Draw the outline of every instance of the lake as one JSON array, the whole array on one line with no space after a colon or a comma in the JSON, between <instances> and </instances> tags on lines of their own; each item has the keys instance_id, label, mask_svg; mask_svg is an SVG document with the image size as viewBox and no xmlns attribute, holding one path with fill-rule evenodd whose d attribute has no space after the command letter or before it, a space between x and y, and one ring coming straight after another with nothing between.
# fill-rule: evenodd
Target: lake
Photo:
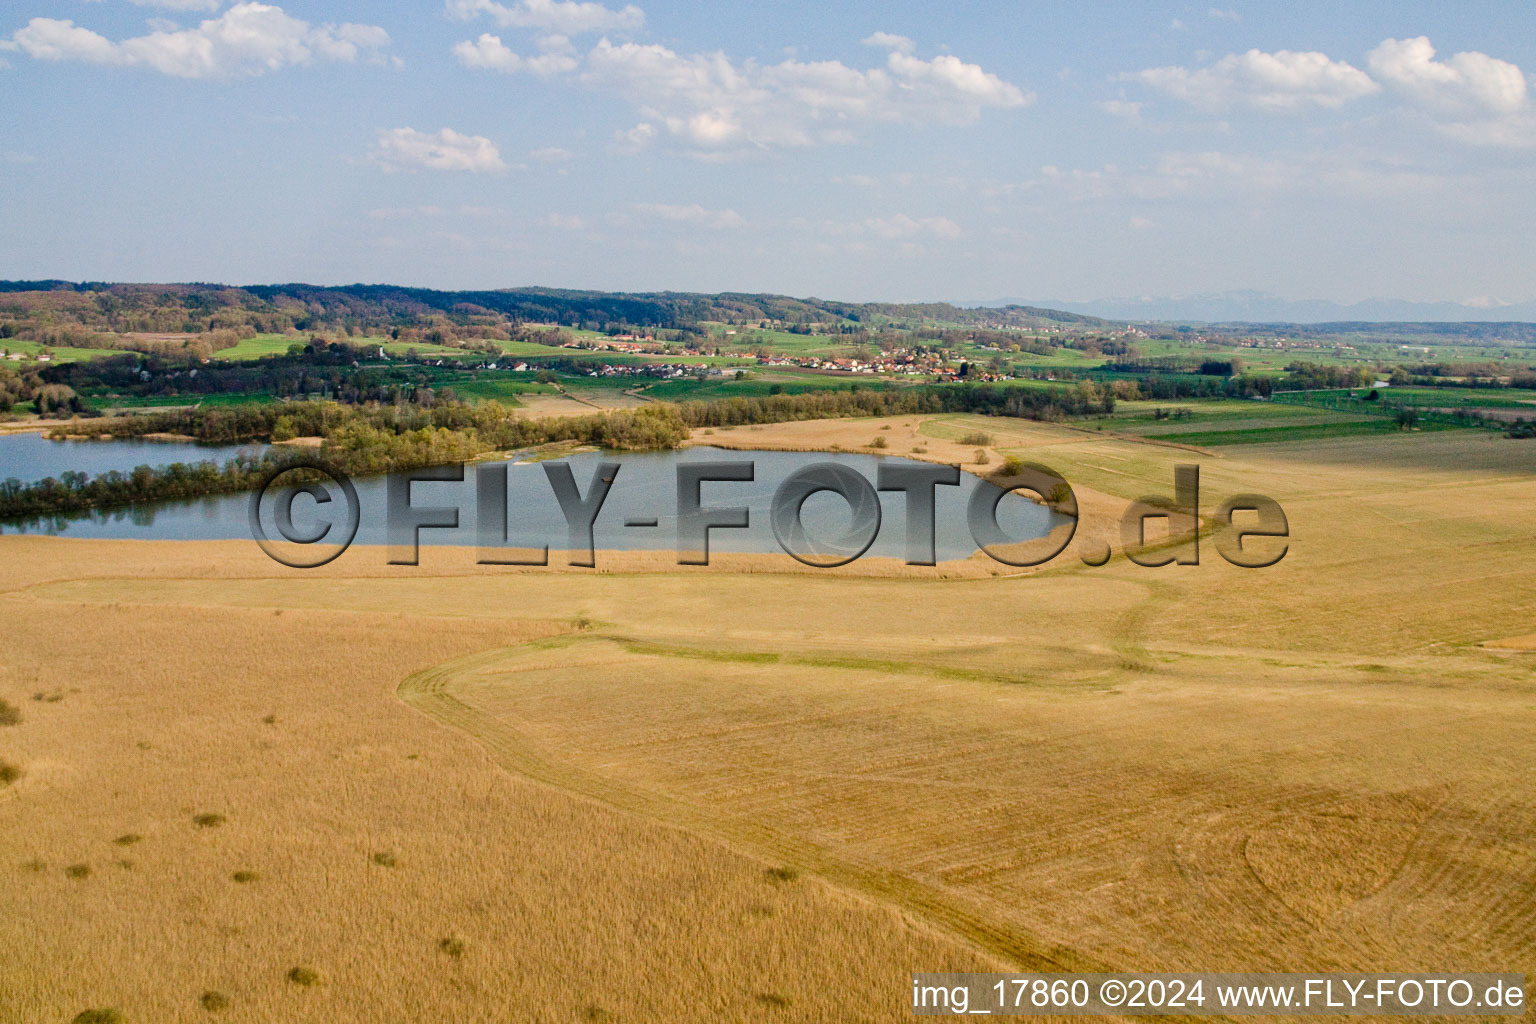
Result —
<instances>
[{"instance_id":1,"label":"lake","mask_svg":"<svg viewBox=\"0 0 1536 1024\"><path fill-rule=\"evenodd\" d=\"M696 447L660 452L578 452L559 460L569 466L582 495L588 495L596 465L607 461L621 466L594 526L597 549L671 549L677 546L677 465L694 461L754 463L753 481L708 481L700 487L704 507L746 506L749 510L749 528L711 530L711 552L779 552L769 515L773 494L786 477L808 464L832 462L854 470L874 485L880 463L913 464L900 456L734 450ZM0 524L0 532L126 539L250 539L249 494L241 493L91 512L24 523ZM91 474L212 458L221 461L246 448L145 441L51 441L34 434L0 436L0 480L11 476L29 482L74 469ZM566 521L541 462L519 463L515 453L508 460L508 547L564 549L567 545ZM411 489L413 507L458 507L458 528L421 530L422 545L477 545L476 467L468 465L463 482L416 482ZM978 479L962 473L960 485L935 488L936 550L939 561L967 557L977 549L966 522L966 506ZM1010 493L998 505L998 525L1020 540L1042 536L1068 520L1018 495ZM355 544L385 544L386 477L354 480L361 512ZM906 550L906 498L901 492L880 492L881 526L868 555L902 558ZM852 523L847 502L824 491L805 500L801 520L812 537L839 535ZM314 501L302 495L292 505L294 525L304 531L324 522ZM264 521L272 532L271 497L263 502ZM632 520L655 520L654 527L625 526Z\"/></svg>"},{"instance_id":2,"label":"lake","mask_svg":"<svg viewBox=\"0 0 1536 1024\"><path fill-rule=\"evenodd\" d=\"M66 471L84 472L93 477L112 470L128 472L140 465L165 466L178 462L193 463L212 459L221 462L241 451L266 451L265 444L243 446L215 446L184 442L125 439L107 441L51 440L38 433L0 434L0 480L15 478L25 483L33 483L48 477L58 478Z\"/></svg>"}]
</instances>

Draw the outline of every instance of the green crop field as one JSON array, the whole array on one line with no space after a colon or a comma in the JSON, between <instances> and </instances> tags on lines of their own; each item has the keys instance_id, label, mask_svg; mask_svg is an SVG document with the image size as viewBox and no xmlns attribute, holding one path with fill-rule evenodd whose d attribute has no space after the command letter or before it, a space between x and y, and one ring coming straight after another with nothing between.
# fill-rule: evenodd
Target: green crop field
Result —
<instances>
[{"instance_id":1,"label":"green crop field","mask_svg":"<svg viewBox=\"0 0 1536 1024\"><path fill-rule=\"evenodd\" d=\"M20 354L32 360L45 349L49 350L52 362L63 363L70 363L124 354L121 350L46 346L38 343L15 338L0 341L0 349L6 354ZM18 363L8 362L14 368ZM20 365L32 365L24 362Z\"/></svg>"},{"instance_id":2,"label":"green crop field","mask_svg":"<svg viewBox=\"0 0 1536 1024\"><path fill-rule=\"evenodd\" d=\"M220 350L214 354L213 359L221 361L251 361L267 356L285 354L293 343L303 344L302 340L282 334L259 334L254 337L242 340L233 347Z\"/></svg>"}]
</instances>

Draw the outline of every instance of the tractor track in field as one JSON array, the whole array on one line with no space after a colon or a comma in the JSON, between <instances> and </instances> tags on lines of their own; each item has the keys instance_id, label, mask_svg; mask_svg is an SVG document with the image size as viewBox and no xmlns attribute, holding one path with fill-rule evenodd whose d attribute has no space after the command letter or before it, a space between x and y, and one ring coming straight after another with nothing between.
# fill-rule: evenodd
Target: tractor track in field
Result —
<instances>
[{"instance_id":1,"label":"tractor track in field","mask_svg":"<svg viewBox=\"0 0 1536 1024\"><path fill-rule=\"evenodd\" d=\"M794 865L868 901L898 910L1016 969L1034 972L1071 973L1100 972L1114 969L1074 950L993 920L977 905L903 873L844 857L826 847L754 822L722 815L669 796L623 785L581 768L551 759L510 724L482 711L455 694L455 681L505 658L511 647L459 658L414 674L402 681L397 692L404 701L444 725L463 732L477 740L505 770L537 782L675 828L716 841L770 863Z\"/></svg>"}]
</instances>

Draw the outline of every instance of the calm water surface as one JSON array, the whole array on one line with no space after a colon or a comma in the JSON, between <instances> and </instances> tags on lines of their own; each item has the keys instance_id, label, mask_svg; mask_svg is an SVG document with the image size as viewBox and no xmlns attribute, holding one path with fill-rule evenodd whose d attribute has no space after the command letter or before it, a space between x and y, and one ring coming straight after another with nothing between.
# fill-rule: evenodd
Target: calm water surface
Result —
<instances>
[{"instance_id":1,"label":"calm water surface","mask_svg":"<svg viewBox=\"0 0 1536 1024\"><path fill-rule=\"evenodd\" d=\"M620 468L593 531L600 550L668 549L677 547L676 466L687 461L754 462L754 481L704 482L701 502L707 507L747 506L750 528L711 530L712 552L768 552L780 550L768 518L772 496L782 480L799 468L815 462L838 462L857 471L873 484L881 461L908 462L900 457L837 453L738 451L701 447L672 451L636 453L579 452L560 460L569 465L582 494L587 494L598 462L618 463ZM250 539L248 493L185 501L163 502L22 523L0 524L0 532L129 539ZM222 461L238 452L265 449L144 441L50 441L36 434L0 436L0 480L13 476L28 483L72 469L92 474L213 458ZM567 526L541 463L518 463L516 454L508 468L508 547L567 547ZM422 545L477 545L476 466L469 465L463 482L419 482L412 485L412 506L458 507L459 527L421 531ZM966 506L977 478L962 474L960 486L936 488L936 545L939 560L967 557L978 548L966 525ZM1043 536L1066 519L1017 495L1008 495L999 506L999 525L1020 540ZM362 512L356 544L385 544L385 476L355 480ZM881 492L882 524L869 556L903 557L905 550L905 496L899 492ZM820 493L806 501L802 518L812 535L839 535L851 521L845 501L832 493ZM296 527L323 522L314 503L302 494L293 504ZM655 528L625 526L631 519L656 519ZM270 532L270 499L263 505Z\"/></svg>"}]
</instances>

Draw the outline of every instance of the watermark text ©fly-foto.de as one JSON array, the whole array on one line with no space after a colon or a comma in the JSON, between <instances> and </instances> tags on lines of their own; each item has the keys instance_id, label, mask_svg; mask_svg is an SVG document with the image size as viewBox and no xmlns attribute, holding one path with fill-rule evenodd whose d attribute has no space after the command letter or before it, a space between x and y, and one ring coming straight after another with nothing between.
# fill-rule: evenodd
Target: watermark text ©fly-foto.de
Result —
<instances>
[{"instance_id":1,"label":"watermark text \u00a9fly-foto.de","mask_svg":"<svg viewBox=\"0 0 1536 1024\"><path fill-rule=\"evenodd\" d=\"M874 482L850 466L830 461L801 466L777 487L768 517L781 550L807 565L824 568L845 565L865 555L879 534L883 520L879 491L904 495L905 562L916 567L936 565L937 488L960 487L963 475L956 465L889 463L879 465ZM275 469L252 495L248 514L253 537L270 557L294 568L313 568L335 559L356 539L362 508L350 478L318 460L301 459ZM1059 556L1073 540L1079 525L1078 497L1063 476L1040 464L1022 463L1008 473L975 479L966 507L967 527L978 548L996 561L1015 567L1037 566ZM1147 567L1199 564L1201 514L1199 466L1174 466L1172 495L1147 495L1129 504L1119 521L1119 548L1131 562ZM751 510L746 505L704 504L702 486L755 481L754 460L680 462L675 469L676 560L682 565L708 565L712 531L750 528ZM1219 556L1236 567L1261 568L1277 564L1289 550L1290 525L1279 502L1257 493L1229 497L1215 509L1213 543ZM389 563L418 565L422 531L458 529L461 509L456 505L417 505L413 500L413 483L465 483L465 465L457 464L396 472L387 478L385 510ZM569 465L552 461L541 466L565 521L570 565L596 566L595 525L624 464L599 461L583 491ZM507 548L511 521L507 463L481 463L473 468L479 564L529 566L549 565L549 545L529 550ZM1023 490L1064 519L1044 537L1012 538L998 522L998 507L1005 495ZM847 505L848 525L831 536L808 529L801 514L808 498L824 492L837 495ZM1083 563L1103 566L1114 554L1110 542L1080 544ZM626 518L625 528L655 529L660 519ZM274 538L263 523L262 501L271 494ZM295 521L294 510L303 495L309 522L302 529ZM1167 523L1160 540L1147 528L1154 520Z\"/></svg>"}]
</instances>

